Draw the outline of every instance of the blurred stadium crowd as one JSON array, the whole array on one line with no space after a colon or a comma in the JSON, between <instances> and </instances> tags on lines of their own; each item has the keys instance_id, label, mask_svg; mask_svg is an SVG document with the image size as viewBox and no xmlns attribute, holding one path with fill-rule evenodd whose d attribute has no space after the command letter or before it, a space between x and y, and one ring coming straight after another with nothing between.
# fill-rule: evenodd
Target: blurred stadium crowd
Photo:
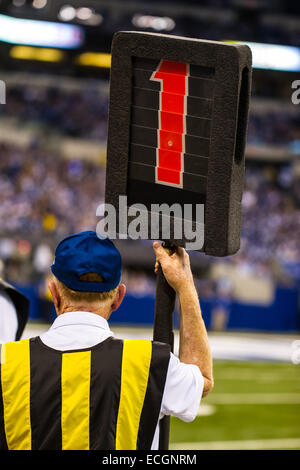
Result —
<instances>
[{"instance_id":1,"label":"blurred stadium crowd","mask_svg":"<svg viewBox=\"0 0 300 470\"><path fill-rule=\"evenodd\" d=\"M0 107L0 117L12 118L16 120L16 126L31 122L43 126L49 133L49 129L57 134L105 142L107 133L108 93L107 87L100 88L92 85L72 91L52 86L40 87L30 85L26 86L15 84L7 89L7 103L5 107ZM279 105L277 108L263 112L257 112L253 108L250 118L248 134L248 144L274 144L287 145L300 140L300 114L282 110Z\"/></svg>"},{"instance_id":2,"label":"blurred stadium crowd","mask_svg":"<svg viewBox=\"0 0 300 470\"><path fill-rule=\"evenodd\" d=\"M283 166L277 169L269 165L262 167L247 167L244 193L242 202L243 210L242 249L230 262L238 263L240 269L252 270L259 276L277 277L277 281L284 278L284 273L297 277L299 273L300 253L299 237L300 233L300 201L299 180L293 179L290 166ZM283 270L279 277L279 267Z\"/></svg>"},{"instance_id":3,"label":"blurred stadium crowd","mask_svg":"<svg viewBox=\"0 0 300 470\"><path fill-rule=\"evenodd\" d=\"M300 141L300 114L296 115L280 110L275 111L269 111L262 114L253 112L249 121L248 136L248 143L251 144L265 145L269 144L274 145L291 145L292 142Z\"/></svg>"},{"instance_id":4,"label":"blurred stadium crowd","mask_svg":"<svg viewBox=\"0 0 300 470\"><path fill-rule=\"evenodd\" d=\"M102 141L106 140L108 100L107 87L103 89L90 86L76 90L66 90L62 88L50 86L40 87L32 86L15 85L8 88L5 107L0 107L0 116L11 117L16 119L18 125L27 122L38 123L39 125L47 127L60 134L75 137L82 137Z\"/></svg>"}]
</instances>

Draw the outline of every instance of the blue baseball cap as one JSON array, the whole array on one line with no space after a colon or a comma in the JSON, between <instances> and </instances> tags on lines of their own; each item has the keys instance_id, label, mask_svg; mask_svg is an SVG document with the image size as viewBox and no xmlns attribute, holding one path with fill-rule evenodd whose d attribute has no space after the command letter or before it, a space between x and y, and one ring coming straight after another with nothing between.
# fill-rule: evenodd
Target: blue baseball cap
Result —
<instances>
[{"instance_id":1,"label":"blue baseball cap","mask_svg":"<svg viewBox=\"0 0 300 470\"><path fill-rule=\"evenodd\" d=\"M119 252L112 242L109 238L103 239L99 238L95 231L85 231L67 237L60 242L56 249L54 262L51 267L52 273L63 283L71 289L76 291L97 292L107 292L117 287L120 282L121 276L121 257ZM89 273L96 273L102 276L104 282L96 282L80 281L80 276Z\"/></svg>"}]
</instances>

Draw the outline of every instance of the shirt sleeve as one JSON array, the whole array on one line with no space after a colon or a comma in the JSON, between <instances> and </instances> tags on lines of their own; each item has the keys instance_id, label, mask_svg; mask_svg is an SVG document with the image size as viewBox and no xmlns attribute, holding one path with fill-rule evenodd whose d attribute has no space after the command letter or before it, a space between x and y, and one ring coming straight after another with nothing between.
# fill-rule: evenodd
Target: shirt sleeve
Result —
<instances>
[{"instance_id":1,"label":"shirt sleeve","mask_svg":"<svg viewBox=\"0 0 300 470\"><path fill-rule=\"evenodd\" d=\"M18 322L17 315L14 305L10 298L5 294L1 293L0 298L0 344L6 342L15 341L18 326Z\"/></svg>"},{"instance_id":2,"label":"shirt sleeve","mask_svg":"<svg viewBox=\"0 0 300 470\"><path fill-rule=\"evenodd\" d=\"M199 368L195 365L182 363L175 355L171 353L162 401L161 411L161 415L172 415L186 422L193 421L197 415L203 391L204 383L204 379Z\"/></svg>"}]
</instances>

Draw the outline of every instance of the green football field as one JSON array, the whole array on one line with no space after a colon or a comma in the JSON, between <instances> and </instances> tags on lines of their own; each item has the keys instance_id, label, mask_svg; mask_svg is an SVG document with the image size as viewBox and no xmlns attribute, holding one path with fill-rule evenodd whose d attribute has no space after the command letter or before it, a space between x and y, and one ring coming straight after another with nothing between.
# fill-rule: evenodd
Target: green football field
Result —
<instances>
[{"instance_id":1,"label":"green football field","mask_svg":"<svg viewBox=\"0 0 300 470\"><path fill-rule=\"evenodd\" d=\"M211 394L202 400L198 417L191 423L185 423L175 418L171 419L170 449L205 449L209 450L224 449L300 449L300 366L286 363L215 361L214 366L215 387Z\"/></svg>"}]
</instances>

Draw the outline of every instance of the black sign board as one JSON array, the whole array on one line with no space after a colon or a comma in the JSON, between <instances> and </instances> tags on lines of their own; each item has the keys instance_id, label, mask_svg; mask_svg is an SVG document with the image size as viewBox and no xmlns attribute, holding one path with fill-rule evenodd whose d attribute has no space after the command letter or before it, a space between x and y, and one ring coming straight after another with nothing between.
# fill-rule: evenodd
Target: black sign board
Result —
<instances>
[{"instance_id":1,"label":"black sign board","mask_svg":"<svg viewBox=\"0 0 300 470\"><path fill-rule=\"evenodd\" d=\"M120 32L115 34L112 47L112 61L110 83L110 99L107 155L106 202L112 204L118 211L120 195L127 196L127 205L143 204L148 210L149 222L153 204L179 204L182 208L182 224L185 218L192 219L192 228L196 227L197 221L195 208L197 204L204 204L204 244L201 251L213 256L223 256L235 253L240 248L241 204L244 173L244 158L251 79L251 52L248 46L150 33ZM187 239L184 234L179 240L174 234L174 225L178 217L171 213L168 217L171 224L170 241L176 245L186 246ZM184 204L193 204L193 212L189 215L185 215ZM165 239L161 230L154 238Z\"/></svg>"}]
</instances>

